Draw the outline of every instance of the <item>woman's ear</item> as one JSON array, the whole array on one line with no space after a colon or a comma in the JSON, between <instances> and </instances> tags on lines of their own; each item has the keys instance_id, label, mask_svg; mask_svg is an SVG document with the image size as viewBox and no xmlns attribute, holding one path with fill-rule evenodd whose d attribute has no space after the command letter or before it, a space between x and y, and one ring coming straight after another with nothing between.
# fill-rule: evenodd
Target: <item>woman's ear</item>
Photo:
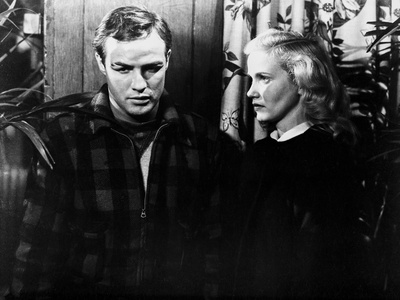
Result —
<instances>
[{"instance_id":1,"label":"woman's ear","mask_svg":"<svg viewBox=\"0 0 400 300\"><path fill-rule=\"evenodd\" d=\"M95 51L95 56L97 63L98 66L100 71L105 75L106 75L106 70L102 59L98 53L96 52Z\"/></svg>"},{"instance_id":2,"label":"woman's ear","mask_svg":"<svg viewBox=\"0 0 400 300\"><path fill-rule=\"evenodd\" d=\"M298 93L300 101L302 102L305 96L305 90L303 88L299 87L298 89Z\"/></svg>"},{"instance_id":3,"label":"woman's ear","mask_svg":"<svg viewBox=\"0 0 400 300\"><path fill-rule=\"evenodd\" d=\"M304 97L306 92L304 89L305 88L299 87L298 90L298 94L302 97Z\"/></svg>"}]
</instances>

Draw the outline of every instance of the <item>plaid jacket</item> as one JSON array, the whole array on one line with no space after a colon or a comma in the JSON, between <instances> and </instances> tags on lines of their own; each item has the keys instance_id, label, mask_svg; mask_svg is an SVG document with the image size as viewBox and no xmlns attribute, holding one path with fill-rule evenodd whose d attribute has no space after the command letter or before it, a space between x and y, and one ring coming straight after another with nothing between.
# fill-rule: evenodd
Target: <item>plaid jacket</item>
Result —
<instances>
[{"instance_id":1,"label":"plaid jacket","mask_svg":"<svg viewBox=\"0 0 400 300\"><path fill-rule=\"evenodd\" d=\"M77 293L114 294L118 295L145 294L167 295L200 293L205 279L204 273L214 275L216 258L211 242L216 240L220 233L217 217L218 201L211 195L218 146L216 139L217 131L211 132L203 119L193 114L182 113L165 98L161 98L162 121L153 145L146 193L145 191L139 161L132 141L124 129L113 118L109 105L107 86L106 85L83 107L105 116L101 119L88 114L70 113L59 114L46 125L41 134L56 163L52 171L39 162L31 175L25 203L27 208L22 223L20 243L16 253L12 292L17 295L29 295L33 293L73 294ZM207 257L204 265L203 254Z\"/></svg>"}]
</instances>

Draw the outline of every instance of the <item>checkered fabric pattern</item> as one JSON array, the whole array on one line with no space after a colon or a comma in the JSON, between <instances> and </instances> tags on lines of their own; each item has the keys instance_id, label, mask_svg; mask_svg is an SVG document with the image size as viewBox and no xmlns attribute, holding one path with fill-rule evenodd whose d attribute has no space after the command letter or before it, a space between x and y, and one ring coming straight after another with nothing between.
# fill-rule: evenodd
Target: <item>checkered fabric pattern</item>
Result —
<instances>
[{"instance_id":1,"label":"checkered fabric pattern","mask_svg":"<svg viewBox=\"0 0 400 300\"><path fill-rule=\"evenodd\" d=\"M217 136L218 130L211 131L204 120L197 115L182 113L165 98L160 99L162 121L156 135L151 158L147 187L145 192L138 156L132 141L122 126L112 120L106 84L84 107L105 116L111 120L96 118L87 114L63 113L56 116L46 125L41 134L56 163L53 171L39 161L30 175L26 200L26 212L22 222L20 243L16 253L12 292L17 295L29 295L33 293L68 293L79 289L83 293L115 293L119 295L142 294L198 294L208 279L216 276L218 259L215 250L215 242L221 233L218 218L218 197L213 197L212 192L215 185L215 174L218 150Z\"/></svg>"}]
</instances>

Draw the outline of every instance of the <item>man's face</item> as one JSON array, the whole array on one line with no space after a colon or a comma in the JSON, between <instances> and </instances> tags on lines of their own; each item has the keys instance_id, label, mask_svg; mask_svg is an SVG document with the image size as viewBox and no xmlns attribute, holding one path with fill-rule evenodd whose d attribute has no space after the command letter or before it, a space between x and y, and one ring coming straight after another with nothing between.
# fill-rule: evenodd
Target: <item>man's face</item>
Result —
<instances>
[{"instance_id":1,"label":"man's face","mask_svg":"<svg viewBox=\"0 0 400 300\"><path fill-rule=\"evenodd\" d=\"M105 75L107 80L110 98L118 105L121 111L129 116L136 122L144 122L155 118L159 105L159 101L164 89L166 71L168 67L170 51L165 55L165 44L158 34L154 32L145 38L126 42L119 41L111 37L107 38L105 45L105 56L104 65L98 53L96 57L101 72Z\"/></svg>"}]
</instances>

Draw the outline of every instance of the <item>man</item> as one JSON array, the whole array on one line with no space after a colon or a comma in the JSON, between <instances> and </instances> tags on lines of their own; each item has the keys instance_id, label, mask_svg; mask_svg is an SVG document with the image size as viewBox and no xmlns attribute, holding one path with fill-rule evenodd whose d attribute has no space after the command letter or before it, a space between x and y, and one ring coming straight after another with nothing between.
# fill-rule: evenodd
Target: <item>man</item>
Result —
<instances>
[{"instance_id":1,"label":"man","mask_svg":"<svg viewBox=\"0 0 400 300\"><path fill-rule=\"evenodd\" d=\"M217 131L211 132L203 119L193 114L184 113L172 104L164 90L165 77L171 54L171 33L166 22L156 14L143 8L129 6L115 9L106 15L97 29L93 44L98 65L108 82L94 95L83 94L72 96L82 98L81 106L86 113L62 113L47 123L41 135L56 161L53 171L39 162L31 178L31 187L28 191L26 212L21 229L21 240L17 250L11 294L17 296L83 297L104 297L201 295L204 286L212 286L203 273L213 276L216 257L211 242L219 237L219 225L214 221L218 204L211 195L214 179L217 143L211 138Z\"/></svg>"}]
</instances>

